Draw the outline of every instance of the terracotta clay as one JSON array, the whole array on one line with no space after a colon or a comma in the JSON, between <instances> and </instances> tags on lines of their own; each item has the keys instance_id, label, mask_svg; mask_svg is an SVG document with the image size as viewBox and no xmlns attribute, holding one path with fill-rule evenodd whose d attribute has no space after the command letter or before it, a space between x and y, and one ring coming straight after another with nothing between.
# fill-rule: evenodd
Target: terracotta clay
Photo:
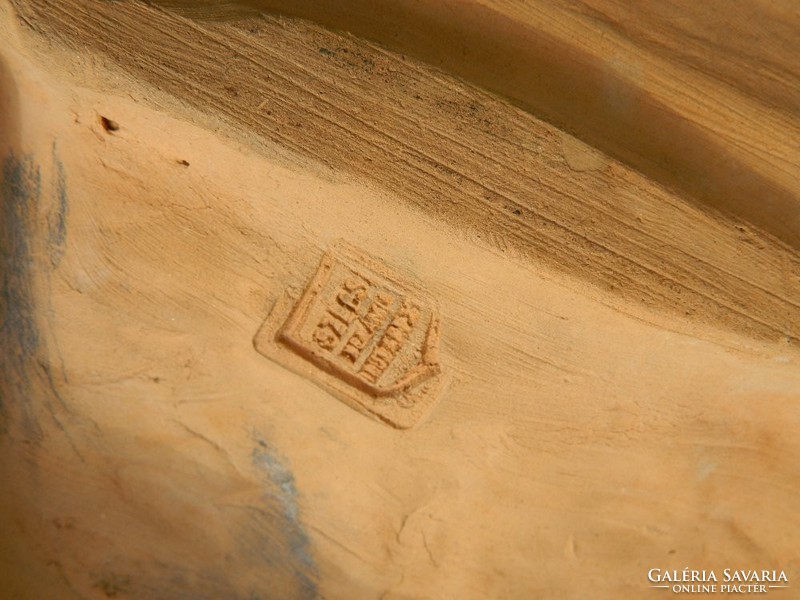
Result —
<instances>
[{"instance_id":1,"label":"terracotta clay","mask_svg":"<svg viewBox=\"0 0 800 600\"><path fill-rule=\"evenodd\" d=\"M244 2L0 0L0 154L2 158L0 346L0 599L296 599L662 598L676 573L753 573L773 598L793 598L800 581L797 505L800 494L800 140L797 11L782 3L541 1L397 2Z\"/></svg>"}]
</instances>

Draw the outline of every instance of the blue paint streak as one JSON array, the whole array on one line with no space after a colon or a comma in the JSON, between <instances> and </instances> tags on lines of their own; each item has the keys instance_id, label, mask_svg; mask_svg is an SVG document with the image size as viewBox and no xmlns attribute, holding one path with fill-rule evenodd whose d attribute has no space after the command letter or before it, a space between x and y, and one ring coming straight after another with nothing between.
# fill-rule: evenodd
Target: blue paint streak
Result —
<instances>
[{"instance_id":1,"label":"blue paint streak","mask_svg":"<svg viewBox=\"0 0 800 600\"><path fill-rule=\"evenodd\" d=\"M41 169L32 155L17 156L12 150L4 157L0 185L0 296L0 433L7 432L13 403L29 436L34 439L41 439L41 428L35 416L34 406L37 402L52 412L52 407L44 400L51 399L65 405L58 392L47 360L43 359L48 353L37 323L37 299L34 286L35 256L43 249L36 244L36 240L42 241L53 268L57 267L64 252L67 233L68 199L65 170L53 146L54 179L53 184L54 202L48 206L46 230L42 236L42 227L36 220L43 213ZM38 393L32 392L36 383L45 387ZM49 284L49 272L39 270L45 278ZM60 427L59 418L53 413L53 418Z\"/></svg>"},{"instance_id":2,"label":"blue paint streak","mask_svg":"<svg viewBox=\"0 0 800 600\"><path fill-rule=\"evenodd\" d=\"M53 152L55 203L55 209L48 219L48 249L52 266L55 268L59 265L65 249L67 233L67 220L69 207L66 178L66 174L63 164L57 156L56 148L54 143Z\"/></svg>"},{"instance_id":3,"label":"blue paint streak","mask_svg":"<svg viewBox=\"0 0 800 600\"><path fill-rule=\"evenodd\" d=\"M3 166L2 205L2 238L4 242L2 247L3 269L0 296L3 300L3 316L0 337L4 342L10 342L18 348L17 358L22 359L32 356L39 346L40 341L34 318L34 299L29 270L33 264L33 257L30 245L33 228L29 218L37 206L41 192L41 178L39 169L30 156L18 158L12 153L6 159Z\"/></svg>"},{"instance_id":4,"label":"blue paint streak","mask_svg":"<svg viewBox=\"0 0 800 600\"><path fill-rule=\"evenodd\" d=\"M252 452L253 464L268 476L270 485L265 500L273 499L278 501L283 512L283 532L292 555L297 579L305 593L303 597L312 598L318 597L314 578L316 574L316 565L312 555L310 542L300 520L298 501L299 495L294 476L281 459L279 453L262 436L256 436L257 445Z\"/></svg>"},{"instance_id":5,"label":"blue paint streak","mask_svg":"<svg viewBox=\"0 0 800 600\"><path fill-rule=\"evenodd\" d=\"M0 208L0 254L2 261L0 268L0 361L0 432L7 431L8 411L7 401L15 399L23 403L28 397L31 382L29 369L41 342L35 318L35 301L31 277L31 270L34 260L31 244L34 228L33 218L41 196L41 176L39 168L31 156L18 157L11 151L3 161L2 180L2 204ZM42 434L28 407L22 405L22 415L29 432L38 437Z\"/></svg>"}]
</instances>

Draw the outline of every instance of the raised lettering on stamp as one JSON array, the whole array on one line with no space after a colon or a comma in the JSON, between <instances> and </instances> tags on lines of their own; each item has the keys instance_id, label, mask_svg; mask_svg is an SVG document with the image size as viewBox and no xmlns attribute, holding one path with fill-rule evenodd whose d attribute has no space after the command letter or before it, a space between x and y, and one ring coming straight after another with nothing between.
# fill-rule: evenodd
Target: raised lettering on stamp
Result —
<instances>
[{"instance_id":1,"label":"raised lettering on stamp","mask_svg":"<svg viewBox=\"0 0 800 600\"><path fill-rule=\"evenodd\" d=\"M439 319L435 304L417 287L376 260L348 246L340 244L323 257L315 274L299 298L286 297L276 305L254 340L256 350L300 373L308 376L348 404L395 427L406 428L420 420L435 401L441 385L441 371L438 359Z\"/></svg>"}]
</instances>

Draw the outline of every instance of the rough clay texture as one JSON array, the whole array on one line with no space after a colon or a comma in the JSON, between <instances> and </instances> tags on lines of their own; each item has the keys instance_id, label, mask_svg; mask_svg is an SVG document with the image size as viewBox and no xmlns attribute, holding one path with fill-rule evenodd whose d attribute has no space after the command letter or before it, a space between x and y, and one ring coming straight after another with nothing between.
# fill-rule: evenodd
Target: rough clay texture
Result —
<instances>
[{"instance_id":1,"label":"rough clay texture","mask_svg":"<svg viewBox=\"0 0 800 600\"><path fill-rule=\"evenodd\" d=\"M138 2L0 2L0 141L2 145L2 318L0 332L0 476L0 560L0 590L10 598L276 599L303 598L646 598L648 569L783 568L792 582L800 581L796 508L800 484L799 252L787 233L745 220L737 203L709 203L648 178L509 103L451 75L357 38L293 19L266 17L230 22L195 20ZM257 353L252 339L286 289L303 289L336 240L344 240L419 286L436 301L442 324L438 361L449 382L426 417L409 430L397 430L357 413L313 380ZM791 127L798 127L787 83L765 86L764 98ZM745 108L759 81L748 74L748 93L713 96ZM746 143L790 160L767 133ZM773 177L797 198L797 182Z\"/></svg>"},{"instance_id":2,"label":"rough clay texture","mask_svg":"<svg viewBox=\"0 0 800 600\"><path fill-rule=\"evenodd\" d=\"M198 108L330 166L369 179L446 222L466 226L498 249L542 261L633 301L774 340L785 339L796 345L800 318L800 259L797 252L772 242L745 223L722 219L678 200L614 163L595 170L572 169L569 156L583 153L537 119L436 72L375 48L312 26L271 18L242 27L200 24L138 4L119 4L85 1L68 4L43 0L23 4L20 9L41 32L75 47L92 44L105 56L131 69L132 74ZM136 47L136 60L130 60L131 47Z\"/></svg>"},{"instance_id":3,"label":"rough clay texture","mask_svg":"<svg viewBox=\"0 0 800 600\"><path fill-rule=\"evenodd\" d=\"M792 1L752 1L734 6L724 1L640 0L634 3L616 0L441 0L433 3L414 0L350 0L343 2L307 0L153 0L157 3L203 21L229 20L270 11L302 17L376 41L401 53L416 57L495 92L653 178L680 189L692 200L738 214L797 247L800 242L800 223L796 187L800 171L796 156L800 131L796 117L800 104L800 85L797 37L800 15Z\"/></svg>"}]
</instances>

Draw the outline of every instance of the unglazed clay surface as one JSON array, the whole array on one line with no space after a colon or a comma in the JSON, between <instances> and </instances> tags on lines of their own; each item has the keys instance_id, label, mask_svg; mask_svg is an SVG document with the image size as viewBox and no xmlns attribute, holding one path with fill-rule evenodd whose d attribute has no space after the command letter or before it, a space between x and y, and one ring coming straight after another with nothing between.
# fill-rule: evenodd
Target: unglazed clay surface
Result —
<instances>
[{"instance_id":1,"label":"unglazed clay surface","mask_svg":"<svg viewBox=\"0 0 800 600\"><path fill-rule=\"evenodd\" d=\"M375 2L0 0L0 248L0 599L178 600L656 598L673 592L653 587L648 572L749 570L785 571L789 587L768 594L790 599L800 584L798 505L800 494L800 140L797 11L785 3L560 1Z\"/></svg>"}]
</instances>

